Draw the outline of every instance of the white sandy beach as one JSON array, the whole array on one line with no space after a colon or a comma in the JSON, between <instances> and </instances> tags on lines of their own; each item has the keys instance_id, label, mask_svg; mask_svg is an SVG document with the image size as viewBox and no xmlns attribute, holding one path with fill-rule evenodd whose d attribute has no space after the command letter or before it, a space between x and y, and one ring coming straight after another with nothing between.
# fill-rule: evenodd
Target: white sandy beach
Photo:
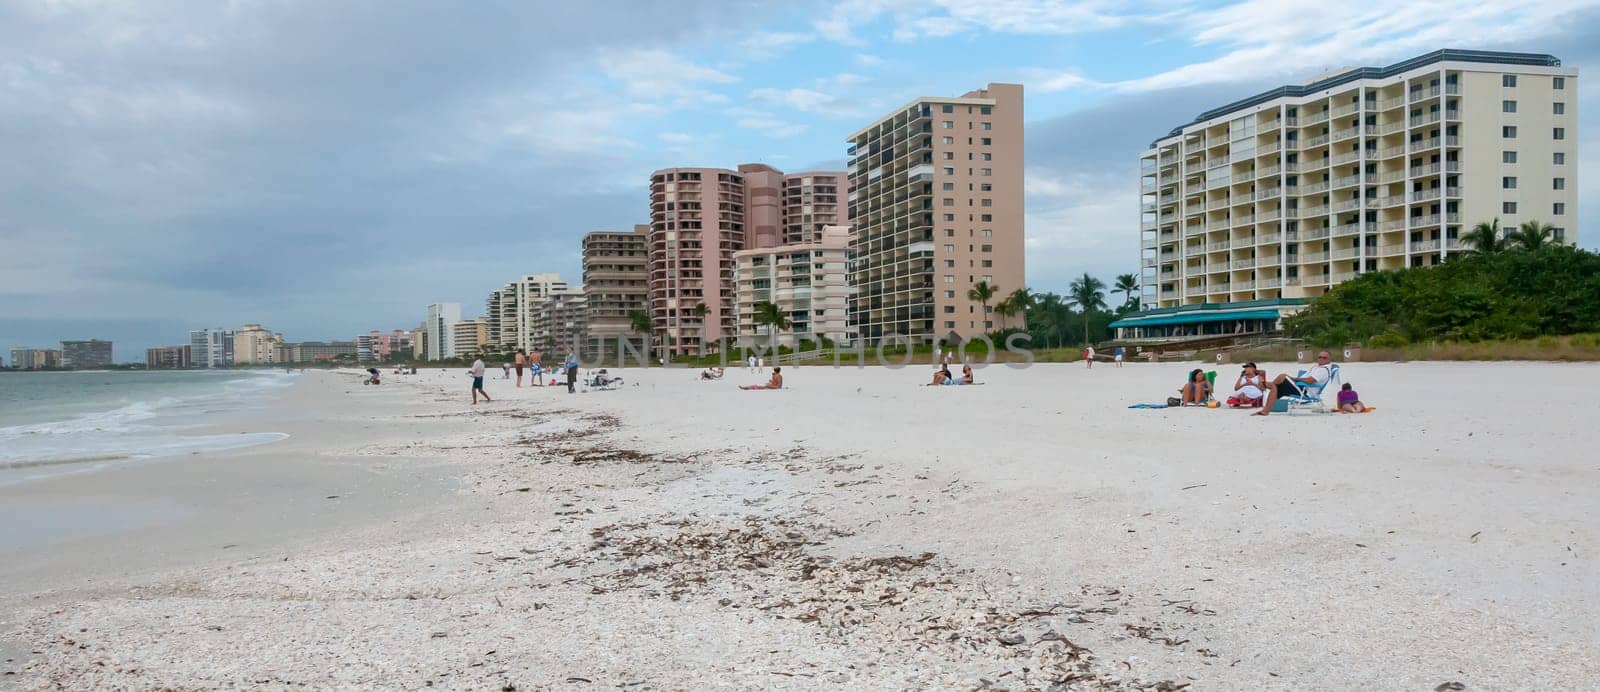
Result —
<instances>
[{"instance_id":1,"label":"white sandy beach","mask_svg":"<svg viewBox=\"0 0 1600 692\"><path fill-rule=\"evenodd\" d=\"M790 390L746 393L735 386L766 379L734 369L723 382L698 382L694 370L626 369L620 390L574 394L487 380L494 403L472 407L459 369L387 378L380 388L354 386L355 374L308 373L295 387L305 424L279 445L50 481L50 494L83 497L178 474L217 473L226 497L300 517L303 528L242 515L229 533L207 528L205 509L126 533L67 542L8 562L3 602L13 607L4 682L30 688L360 687L734 689L738 688L1275 689L1540 689L1589 687L1600 678L1600 472L1593 364L1347 364L1343 374L1378 411L1362 415L1249 415L1234 410L1127 410L1128 403L1164 400L1193 365L987 367L977 375L986 386L927 388L929 368L785 368ZM95 557L111 543L146 557L126 571ZM317 504L373 495L386 497L345 515ZM0 503L40 492L5 488ZM1219 384L1231 382L1237 366L1219 366ZM141 547L166 546L162 560Z\"/></svg>"}]
</instances>

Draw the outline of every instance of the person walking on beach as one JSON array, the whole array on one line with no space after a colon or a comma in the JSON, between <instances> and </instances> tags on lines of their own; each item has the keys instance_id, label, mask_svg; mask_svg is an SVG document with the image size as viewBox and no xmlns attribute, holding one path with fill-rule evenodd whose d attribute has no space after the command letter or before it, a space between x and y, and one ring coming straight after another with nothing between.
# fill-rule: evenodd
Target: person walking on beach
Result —
<instances>
[{"instance_id":1,"label":"person walking on beach","mask_svg":"<svg viewBox=\"0 0 1600 692\"><path fill-rule=\"evenodd\" d=\"M755 355L749 355L747 361L748 371L752 373L756 373L756 364L757 360Z\"/></svg>"},{"instance_id":2,"label":"person walking on beach","mask_svg":"<svg viewBox=\"0 0 1600 692\"><path fill-rule=\"evenodd\" d=\"M529 355L528 361L531 370L536 373L531 378L531 384L542 386L544 384L541 379L542 371L542 353L539 351L532 351Z\"/></svg>"},{"instance_id":3,"label":"person walking on beach","mask_svg":"<svg viewBox=\"0 0 1600 692\"><path fill-rule=\"evenodd\" d=\"M937 371L945 369L947 366L944 360L942 346L936 346L934 356L932 360L933 364L933 369Z\"/></svg>"},{"instance_id":4,"label":"person walking on beach","mask_svg":"<svg viewBox=\"0 0 1600 692\"><path fill-rule=\"evenodd\" d=\"M1115 367L1120 369L1123 365L1125 354L1125 348L1120 345L1115 347L1114 352L1114 357Z\"/></svg>"},{"instance_id":5,"label":"person walking on beach","mask_svg":"<svg viewBox=\"0 0 1600 692\"><path fill-rule=\"evenodd\" d=\"M481 394L486 403L492 400L483 388L483 383L485 370L485 366L481 358L474 361L468 374L473 378L471 394L473 406L478 403L478 396Z\"/></svg>"},{"instance_id":6,"label":"person walking on beach","mask_svg":"<svg viewBox=\"0 0 1600 692\"><path fill-rule=\"evenodd\" d=\"M764 356L757 356L757 372L759 373L765 371Z\"/></svg>"},{"instance_id":7,"label":"person walking on beach","mask_svg":"<svg viewBox=\"0 0 1600 692\"><path fill-rule=\"evenodd\" d=\"M1086 365L1086 368L1092 368L1095 352L1093 347L1090 345L1084 349L1084 357Z\"/></svg>"},{"instance_id":8,"label":"person walking on beach","mask_svg":"<svg viewBox=\"0 0 1600 692\"><path fill-rule=\"evenodd\" d=\"M515 354L514 362L514 366L516 373L516 387L522 387L524 371L527 364L527 355L523 349L518 349Z\"/></svg>"},{"instance_id":9,"label":"person walking on beach","mask_svg":"<svg viewBox=\"0 0 1600 692\"><path fill-rule=\"evenodd\" d=\"M575 388L578 372L578 364L577 357L569 347L563 364L566 372L566 379L569 393L575 393Z\"/></svg>"}]
</instances>

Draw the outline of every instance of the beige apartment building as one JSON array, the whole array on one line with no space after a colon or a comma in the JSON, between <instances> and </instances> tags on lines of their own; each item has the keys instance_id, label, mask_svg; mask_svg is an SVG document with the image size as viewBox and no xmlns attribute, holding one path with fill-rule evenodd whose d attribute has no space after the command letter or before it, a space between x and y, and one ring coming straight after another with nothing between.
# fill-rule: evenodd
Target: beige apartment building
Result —
<instances>
[{"instance_id":1,"label":"beige apartment building","mask_svg":"<svg viewBox=\"0 0 1600 692\"><path fill-rule=\"evenodd\" d=\"M955 98L925 97L915 99L849 137L849 213L854 229L852 283L856 290L850 304L850 319L860 337L874 343L893 334L920 340L976 337L1000 327L991 310L1009 292L1025 287L1023 175L1023 86L1014 84L993 84ZM982 304L967 298L970 288L984 280L997 291L986 315Z\"/></svg>"},{"instance_id":2,"label":"beige apartment building","mask_svg":"<svg viewBox=\"0 0 1600 692\"><path fill-rule=\"evenodd\" d=\"M1441 50L1385 67L1346 68L1298 86L1284 86L1206 112L1157 141L1141 157L1140 214L1142 305L1158 310L1119 321L1118 327L1186 327L1189 334L1238 328L1240 317L1218 309L1231 305L1252 310L1252 327L1266 328L1339 283L1366 272L1436 264L1465 249L1460 239L1476 224L1497 219L1505 230L1531 220L1552 225L1558 242L1575 243L1577 227L1577 71L1547 54ZM1195 323L1201 310L1212 316Z\"/></svg>"},{"instance_id":3,"label":"beige apartment building","mask_svg":"<svg viewBox=\"0 0 1600 692\"><path fill-rule=\"evenodd\" d=\"M641 348L644 334L634 333L631 314L635 311L647 311L649 290L647 244L650 226L646 224L635 225L631 232L611 231L596 231L586 234L582 241L585 321L588 338L585 344L585 353L614 354L617 350L619 337Z\"/></svg>"},{"instance_id":4,"label":"beige apartment building","mask_svg":"<svg viewBox=\"0 0 1600 692\"><path fill-rule=\"evenodd\" d=\"M285 350L285 343L281 334L272 332L258 324L247 324L234 331L234 363L238 365L254 365L282 363L288 360Z\"/></svg>"},{"instance_id":5,"label":"beige apartment building","mask_svg":"<svg viewBox=\"0 0 1600 692\"><path fill-rule=\"evenodd\" d=\"M537 350L533 322L544 299L553 294L568 291L570 287L557 273L543 273L523 276L508 283L500 289L490 293L485 302L485 317L488 323L489 341L507 349Z\"/></svg>"},{"instance_id":6,"label":"beige apartment building","mask_svg":"<svg viewBox=\"0 0 1600 692\"><path fill-rule=\"evenodd\" d=\"M855 336L848 323L848 299L851 292L847 272L851 238L849 226L828 225L819 232L806 234L806 240L767 248L741 250L735 254L737 289L737 346L767 347L773 343L770 327L756 323L757 305L766 302L774 303L791 322L791 327L778 333L777 344L792 348L801 340L819 341L823 336L841 345L853 344Z\"/></svg>"},{"instance_id":7,"label":"beige apartment building","mask_svg":"<svg viewBox=\"0 0 1600 692\"><path fill-rule=\"evenodd\" d=\"M462 358L475 358L480 355L484 347L489 343L488 336L488 320L481 316L469 320L465 319L456 321L451 327L452 345L454 356Z\"/></svg>"},{"instance_id":8,"label":"beige apartment building","mask_svg":"<svg viewBox=\"0 0 1600 692\"><path fill-rule=\"evenodd\" d=\"M733 253L744 249L773 247L820 232L821 227L842 222L839 200L846 178L842 172L808 172L787 174L766 164L744 164L735 169L707 168L669 168L651 174L651 221L647 243L649 282L649 310L655 335L678 353L696 353L725 337L737 336ZM705 316L697 315L697 306L705 305Z\"/></svg>"},{"instance_id":9,"label":"beige apartment building","mask_svg":"<svg viewBox=\"0 0 1600 692\"><path fill-rule=\"evenodd\" d=\"M531 325L533 350L548 354L564 354L568 348L578 349L586 339L584 285L564 287L544 298L535 308Z\"/></svg>"}]
</instances>

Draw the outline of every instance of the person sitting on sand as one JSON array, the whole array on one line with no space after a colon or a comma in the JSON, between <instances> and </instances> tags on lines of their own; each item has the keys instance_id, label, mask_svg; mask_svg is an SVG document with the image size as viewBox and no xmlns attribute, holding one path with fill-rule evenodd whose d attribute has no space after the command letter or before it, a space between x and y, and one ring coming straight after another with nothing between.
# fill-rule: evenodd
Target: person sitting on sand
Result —
<instances>
[{"instance_id":1,"label":"person sitting on sand","mask_svg":"<svg viewBox=\"0 0 1600 692\"><path fill-rule=\"evenodd\" d=\"M1368 410L1350 383L1344 383L1338 393L1337 403L1339 411L1345 413L1363 413Z\"/></svg>"},{"instance_id":2,"label":"person sitting on sand","mask_svg":"<svg viewBox=\"0 0 1600 692\"><path fill-rule=\"evenodd\" d=\"M1204 370L1196 369L1191 371L1188 379L1181 390L1181 401L1183 405L1203 405L1211 395L1211 386L1205 375Z\"/></svg>"},{"instance_id":3,"label":"person sitting on sand","mask_svg":"<svg viewBox=\"0 0 1600 692\"><path fill-rule=\"evenodd\" d=\"M953 376L948 369L947 366L943 366L934 373L933 379L930 384L934 386L943 385L952 383Z\"/></svg>"},{"instance_id":4,"label":"person sitting on sand","mask_svg":"<svg viewBox=\"0 0 1600 692\"><path fill-rule=\"evenodd\" d=\"M1262 410L1252 415L1267 416L1277 400L1283 396L1291 396L1300 394L1301 390L1298 384L1315 384L1328 381L1332 375L1330 367L1331 355L1328 351L1321 351L1317 356L1315 365L1306 371L1303 376L1292 377L1284 373L1274 379L1264 401Z\"/></svg>"},{"instance_id":5,"label":"person sitting on sand","mask_svg":"<svg viewBox=\"0 0 1600 692\"><path fill-rule=\"evenodd\" d=\"M701 380L717 380L722 378L723 374L723 369L716 366L711 366L702 371L701 376Z\"/></svg>"},{"instance_id":6,"label":"person sitting on sand","mask_svg":"<svg viewBox=\"0 0 1600 692\"><path fill-rule=\"evenodd\" d=\"M1235 387L1236 406L1259 406L1265 393L1266 385L1265 374L1259 371L1254 361L1245 364L1241 373L1236 380Z\"/></svg>"},{"instance_id":7,"label":"person sitting on sand","mask_svg":"<svg viewBox=\"0 0 1600 692\"><path fill-rule=\"evenodd\" d=\"M974 372L970 364L963 364L963 374L959 384L968 385L975 384Z\"/></svg>"},{"instance_id":8,"label":"person sitting on sand","mask_svg":"<svg viewBox=\"0 0 1600 692\"><path fill-rule=\"evenodd\" d=\"M758 390L781 389L783 385L783 379L780 365L773 368L772 374L768 382L763 385L744 385L739 388L746 390Z\"/></svg>"}]
</instances>

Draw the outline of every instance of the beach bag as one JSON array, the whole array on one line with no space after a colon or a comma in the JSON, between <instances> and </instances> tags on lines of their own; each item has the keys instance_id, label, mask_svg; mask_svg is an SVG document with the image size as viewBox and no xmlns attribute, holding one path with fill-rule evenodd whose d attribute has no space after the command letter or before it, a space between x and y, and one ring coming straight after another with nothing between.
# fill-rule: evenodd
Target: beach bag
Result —
<instances>
[{"instance_id":1,"label":"beach bag","mask_svg":"<svg viewBox=\"0 0 1600 692\"><path fill-rule=\"evenodd\" d=\"M1169 407L1178 407L1182 405L1182 400L1176 397L1168 397L1166 402Z\"/></svg>"},{"instance_id":2,"label":"beach bag","mask_svg":"<svg viewBox=\"0 0 1600 692\"><path fill-rule=\"evenodd\" d=\"M1226 399L1226 404L1230 407L1237 407L1241 406L1241 401L1239 397L1235 396L1231 396Z\"/></svg>"}]
</instances>

